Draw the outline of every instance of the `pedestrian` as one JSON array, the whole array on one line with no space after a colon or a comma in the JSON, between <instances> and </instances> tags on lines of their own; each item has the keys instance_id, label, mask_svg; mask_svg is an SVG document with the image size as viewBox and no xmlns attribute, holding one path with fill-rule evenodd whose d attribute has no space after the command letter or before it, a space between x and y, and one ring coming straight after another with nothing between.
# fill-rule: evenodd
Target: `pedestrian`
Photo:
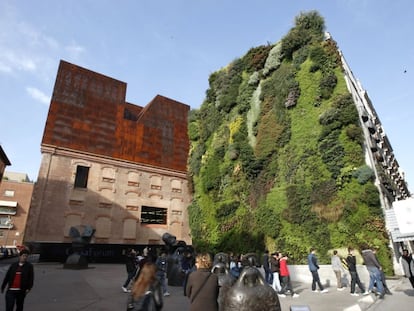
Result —
<instances>
[{"instance_id":1,"label":"pedestrian","mask_svg":"<svg viewBox=\"0 0 414 311\"><path fill-rule=\"evenodd\" d=\"M286 293L290 291L292 298L297 298L300 296L294 292L291 282L289 269L287 264L288 256L283 256L283 254L279 252L278 258L279 256L280 275L282 288L281 293L278 297L286 297Z\"/></svg>"},{"instance_id":2,"label":"pedestrian","mask_svg":"<svg viewBox=\"0 0 414 311\"><path fill-rule=\"evenodd\" d=\"M128 249L126 256L126 264L127 278L122 287L122 290L126 293L131 291L128 288L129 284L136 274L138 265L137 262L137 255L135 250L133 249Z\"/></svg>"},{"instance_id":3,"label":"pedestrian","mask_svg":"<svg viewBox=\"0 0 414 311\"><path fill-rule=\"evenodd\" d=\"M194 259L192 252L188 250L186 250L183 255L183 258L181 264L181 268L184 275L183 284L183 288L185 294L185 292L186 284L188 279L188 275L193 271L195 270L195 266Z\"/></svg>"},{"instance_id":4,"label":"pedestrian","mask_svg":"<svg viewBox=\"0 0 414 311\"><path fill-rule=\"evenodd\" d=\"M361 282L357 271L356 262L356 258L354 254L354 250L351 246L348 249L348 255L346 259L346 265L349 271L351 278L351 289L350 294L353 296L359 296L359 294L355 292L355 285L359 285L358 286L360 290L363 295L367 295L368 293L365 289L364 285Z\"/></svg>"},{"instance_id":5,"label":"pedestrian","mask_svg":"<svg viewBox=\"0 0 414 311\"><path fill-rule=\"evenodd\" d=\"M361 253L362 256L367 269L369 273L370 279L368 290L368 292L373 292L373 288L375 283L376 285L377 292L378 294L380 299L383 299L385 293L383 285L381 278L381 272L382 268L376 257L374 252L367 246L365 246Z\"/></svg>"},{"instance_id":6,"label":"pedestrian","mask_svg":"<svg viewBox=\"0 0 414 311\"><path fill-rule=\"evenodd\" d=\"M238 278L240 274L239 263L238 256L232 253L230 255L230 260L229 267L231 275L236 279Z\"/></svg>"},{"instance_id":7,"label":"pedestrian","mask_svg":"<svg viewBox=\"0 0 414 311\"><path fill-rule=\"evenodd\" d=\"M381 268L380 271L380 279L382 283L383 289L385 294L390 295L392 295L392 293L388 287L386 283L386 280L384 272ZM377 251L377 249L375 248L372 250L378 262L378 259L376 255ZM374 287L377 288L376 283L374 283Z\"/></svg>"},{"instance_id":8,"label":"pedestrian","mask_svg":"<svg viewBox=\"0 0 414 311\"><path fill-rule=\"evenodd\" d=\"M162 291L161 285L156 276L157 267L154 263L148 262L142 266L139 275L137 279L132 286L132 290L128 297L127 304L127 311L157 311L161 310L163 306L163 302Z\"/></svg>"},{"instance_id":9,"label":"pedestrian","mask_svg":"<svg viewBox=\"0 0 414 311\"><path fill-rule=\"evenodd\" d=\"M318 292L316 288L316 284L318 285L321 293L326 293L329 291L328 290L324 288L320 281L319 275L318 273L319 267L316 255L316 249L312 248L311 248L307 258L308 262L308 266L310 271L312 275L312 291L314 292Z\"/></svg>"},{"instance_id":10,"label":"pedestrian","mask_svg":"<svg viewBox=\"0 0 414 311\"><path fill-rule=\"evenodd\" d=\"M219 311L218 303L219 291L218 276L211 272L212 266L212 259L210 254L206 253L201 253L196 256L196 270L189 274L186 287L186 295L190 301L190 311Z\"/></svg>"},{"instance_id":11,"label":"pedestrian","mask_svg":"<svg viewBox=\"0 0 414 311\"><path fill-rule=\"evenodd\" d=\"M333 251L333 255L331 258L331 265L336 277L337 283L337 290L340 291L344 290L345 289L342 285L342 275L344 271L342 265L341 259L338 254L338 251L336 250Z\"/></svg>"},{"instance_id":12,"label":"pedestrian","mask_svg":"<svg viewBox=\"0 0 414 311\"><path fill-rule=\"evenodd\" d=\"M161 284L164 296L170 296L170 294L168 291L166 276L167 274L167 255L165 251L162 251L160 255L157 259L155 265L156 263L157 268L157 272L156 274L158 279Z\"/></svg>"},{"instance_id":13,"label":"pedestrian","mask_svg":"<svg viewBox=\"0 0 414 311\"><path fill-rule=\"evenodd\" d=\"M273 275L273 281L272 286L274 290L278 293L282 292L281 291L281 286L279 277L280 267L279 260L278 256L279 252L275 252L271 254L270 261L270 268Z\"/></svg>"},{"instance_id":14,"label":"pedestrian","mask_svg":"<svg viewBox=\"0 0 414 311\"><path fill-rule=\"evenodd\" d=\"M2 283L1 292L3 293L7 285L7 290L5 296L6 307L6 311L13 311L15 304L16 306L16 311L23 311L24 301L26 296L32 288L34 283L34 269L32 264L27 261L29 254L29 250L23 249L19 254L19 258L17 262L11 264L8 269Z\"/></svg>"},{"instance_id":15,"label":"pedestrian","mask_svg":"<svg viewBox=\"0 0 414 311\"><path fill-rule=\"evenodd\" d=\"M414 262L413 255L409 253L407 249L404 249L400 261L401 265L402 265L405 277L409 278L409 280L413 288L414 288Z\"/></svg>"},{"instance_id":16,"label":"pedestrian","mask_svg":"<svg viewBox=\"0 0 414 311\"><path fill-rule=\"evenodd\" d=\"M273 276L272 273L270 269L269 256L269 250L266 249L262 258L262 265L264 270L265 276L265 280L268 284L272 284L273 279L272 276Z\"/></svg>"}]
</instances>

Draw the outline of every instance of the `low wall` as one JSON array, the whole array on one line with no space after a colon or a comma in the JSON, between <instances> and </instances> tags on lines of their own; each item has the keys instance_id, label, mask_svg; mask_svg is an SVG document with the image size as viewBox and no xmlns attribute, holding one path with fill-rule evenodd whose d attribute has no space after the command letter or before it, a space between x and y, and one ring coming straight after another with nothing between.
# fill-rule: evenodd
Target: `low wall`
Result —
<instances>
[{"instance_id":1,"label":"low wall","mask_svg":"<svg viewBox=\"0 0 414 311\"><path fill-rule=\"evenodd\" d=\"M312 276L309 270L308 265L288 265L289 269L291 280L303 283L312 283ZM336 287L336 277L332 269L331 265L320 265L320 269L318 271L321 282L324 286L329 287ZM367 286L369 283L369 275L367 270L364 265L357 265L357 271L360 279L363 284ZM343 279L348 286L350 285L350 275L348 271L345 271L342 275L347 276Z\"/></svg>"}]
</instances>

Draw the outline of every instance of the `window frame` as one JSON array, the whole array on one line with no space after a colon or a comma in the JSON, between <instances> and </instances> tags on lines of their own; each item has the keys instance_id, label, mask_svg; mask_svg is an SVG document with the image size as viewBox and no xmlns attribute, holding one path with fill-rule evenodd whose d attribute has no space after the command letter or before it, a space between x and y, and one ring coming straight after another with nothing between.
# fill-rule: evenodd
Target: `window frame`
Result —
<instances>
[{"instance_id":1,"label":"window frame","mask_svg":"<svg viewBox=\"0 0 414 311\"><path fill-rule=\"evenodd\" d=\"M90 167L82 165L77 165L76 170L74 184L74 188L81 189L86 189L88 184L89 171Z\"/></svg>"}]
</instances>

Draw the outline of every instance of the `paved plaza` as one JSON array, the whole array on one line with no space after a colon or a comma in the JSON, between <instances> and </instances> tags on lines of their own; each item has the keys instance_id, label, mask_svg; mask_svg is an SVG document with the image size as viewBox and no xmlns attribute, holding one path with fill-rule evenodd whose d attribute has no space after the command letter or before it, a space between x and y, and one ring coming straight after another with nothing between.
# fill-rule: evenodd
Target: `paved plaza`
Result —
<instances>
[{"instance_id":1,"label":"paved plaza","mask_svg":"<svg viewBox=\"0 0 414 311\"><path fill-rule=\"evenodd\" d=\"M88 269L78 270L63 269L63 264L55 263L35 263L35 284L33 289L28 295L25 302L25 310L32 311L58 310L63 311L79 311L83 310L94 311L103 311L126 310L126 304L127 294L122 292L121 287L127 275L124 264L90 264ZM315 311L359 311L363 310L376 311L394 310L403 311L413 310L414 300L414 291L406 278L397 278L386 281L394 295L386 295L385 300L377 300L373 295L354 297L350 295L349 289L338 291L333 287L328 288L329 292L325 294L313 293L310 288L310 284L294 283L295 290L301 297L293 298L289 296L280 300L283 311L290 311L292 306L308 306L309 309L299 308L300 311L310 310ZM189 304L187 299L183 294L182 287L169 287L171 296L165 297L163 311L188 310ZM5 262L0 262L0 277L2 281L9 264ZM0 311L5 311L4 294L0 300Z\"/></svg>"}]
</instances>

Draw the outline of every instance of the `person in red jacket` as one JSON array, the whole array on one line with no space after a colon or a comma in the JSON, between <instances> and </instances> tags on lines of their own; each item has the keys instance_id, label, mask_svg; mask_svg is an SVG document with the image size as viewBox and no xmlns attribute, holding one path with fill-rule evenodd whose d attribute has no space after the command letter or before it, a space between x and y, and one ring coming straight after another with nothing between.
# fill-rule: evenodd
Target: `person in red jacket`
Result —
<instances>
[{"instance_id":1,"label":"person in red jacket","mask_svg":"<svg viewBox=\"0 0 414 311\"><path fill-rule=\"evenodd\" d=\"M23 311L24 300L28 292L32 289L34 281L34 269L32 264L27 261L29 254L29 250L23 249L19 254L19 258L18 262L12 263L9 268L3 280L1 288L1 292L3 293L7 285L6 298L5 296L6 306L6 311L13 311L15 304L17 311Z\"/></svg>"},{"instance_id":2,"label":"person in red jacket","mask_svg":"<svg viewBox=\"0 0 414 311\"><path fill-rule=\"evenodd\" d=\"M282 297L286 297L286 293L289 291L291 294L293 298L295 298L299 297L299 295L295 293L291 284L290 275L287 263L288 258L285 254L285 256L281 253L279 253L279 258L280 270L280 274L282 286L282 290L280 295L278 296Z\"/></svg>"}]
</instances>

